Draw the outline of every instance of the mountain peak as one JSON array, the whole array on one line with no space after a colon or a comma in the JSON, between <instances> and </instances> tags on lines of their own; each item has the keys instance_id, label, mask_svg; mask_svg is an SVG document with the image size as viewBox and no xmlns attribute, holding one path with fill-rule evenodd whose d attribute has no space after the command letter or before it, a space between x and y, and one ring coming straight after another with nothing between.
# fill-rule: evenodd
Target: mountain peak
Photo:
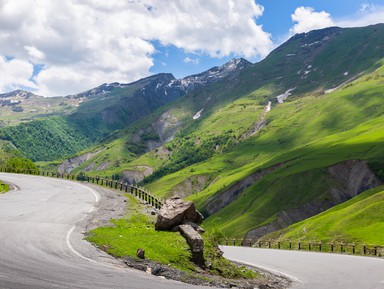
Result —
<instances>
[{"instance_id":1,"label":"mountain peak","mask_svg":"<svg viewBox=\"0 0 384 289\"><path fill-rule=\"evenodd\" d=\"M242 58L237 59L233 58L226 63L220 66L213 67L206 71L200 73L185 77L174 82L172 86L177 86L184 91L188 92L194 89L198 86L202 86L211 83L215 82L231 74L244 68L252 65L252 63Z\"/></svg>"},{"instance_id":2,"label":"mountain peak","mask_svg":"<svg viewBox=\"0 0 384 289\"><path fill-rule=\"evenodd\" d=\"M2 94L0 94L0 98L22 98L27 99L31 97L36 97L38 96L28 91L23 90L19 89L14 91Z\"/></svg>"}]
</instances>

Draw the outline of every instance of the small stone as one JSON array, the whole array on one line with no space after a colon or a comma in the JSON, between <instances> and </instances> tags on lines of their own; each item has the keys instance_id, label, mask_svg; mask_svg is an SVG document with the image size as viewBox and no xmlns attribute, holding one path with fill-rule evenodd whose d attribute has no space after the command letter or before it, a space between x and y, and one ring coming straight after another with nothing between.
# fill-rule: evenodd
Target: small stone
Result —
<instances>
[{"instance_id":1,"label":"small stone","mask_svg":"<svg viewBox=\"0 0 384 289\"><path fill-rule=\"evenodd\" d=\"M144 249L140 248L137 250L136 256L140 259L145 259L145 253Z\"/></svg>"},{"instance_id":2,"label":"small stone","mask_svg":"<svg viewBox=\"0 0 384 289\"><path fill-rule=\"evenodd\" d=\"M154 275L158 276L161 272L161 270L162 272L161 267L154 267L152 270L152 275Z\"/></svg>"}]
</instances>

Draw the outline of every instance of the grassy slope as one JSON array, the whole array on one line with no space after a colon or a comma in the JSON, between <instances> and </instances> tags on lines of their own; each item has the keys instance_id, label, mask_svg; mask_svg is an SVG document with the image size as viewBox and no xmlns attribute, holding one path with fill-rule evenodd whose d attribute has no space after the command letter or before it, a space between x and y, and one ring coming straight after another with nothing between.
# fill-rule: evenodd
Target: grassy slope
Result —
<instances>
[{"instance_id":1,"label":"grassy slope","mask_svg":"<svg viewBox=\"0 0 384 289\"><path fill-rule=\"evenodd\" d=\"M234 138L242 130L248 128L257 117L251 114L251 110L262 110L267 101L290 88L297 87L293 95L298 95L303 92L330 88L347 80L364 70L376 67L375 63L384 55L380 53L384 36L384 26L377 25L365 28L347 29L332 28L296 36L271 53L266 59L250 68L242 70L239 77L235 76L230 77L224 81L200 89L162 109L153 113L143 121L140 121L121 133L114 135L113 140L104 142L107 149L91 160L79 167L78 172L92 163L98 164L110 162L110 166L104 172L94 171L88 173L105 175L120 174L123 169L134 169L138 165L147 165L157 169L163 165L164 161L155 159L159 156L153 152L138 159L129 151L145 150L145 144L132 145L132 140L134 133L142 128L147 128L164 112L170 111L172 115L176 115L183 123L181 127L184 135L193 135L202 140L208 140L213 136L229 130L235 131ZM79 114L101 110L96 106L91 106L86 103L79 108ZM192 121L192 117L200 108L204 108L202 117L206 122ZM112 99L99 101L99 106L104 101L112 102L123 96L118 89ZM234 106L244 105L243 111L230 105L235 100ZM364 39L365 44L363 48L356 39ZM312 66L310 73L304 74L310 64ZM295 53L294 57L286 56ZM345 75L346 70L349 74Z\"/></svg>"},{"instance_id":2,"label":"grassy slope","mask_svg":"<svg viewBox=\"0 0 384 289\"><path fill-rule=\"evenodd\" d=\"M368 28L352 30L329 30L297 36L279 48L263 61L241 72L240 78L230 79L195 92L162 110L178 109L185 123L181 132L170 145L179 145L188 140L193 140L196 147L202 142L216 135L231 132L236 139L258 119L267 101L290 88L297 87L289 101L281 105L275 105L266 117L268 125L248 140L241 143L228 152L221 154L219 149L209 160L192 165L173 174L169 174L150 184L148 188L160 196L165 196L172 188L192 175L206 175L213 181L203 190L189 197L203 210L209 198L220 193L225 189L243 179L253 172L290 159L285 168L276 171L250 187L233 203L206 220L207 225L217 224L229 236L242 236L247 230L273 220L277 212L288 208L295 207L314 198L323 197L329 185L324 173L325 167L344 160L358 158L383 163L383 98L384 88L383 69L360 79L331 94L323 95L318 91L330 88L358 75L365 70L371 71L382 64L378 61L383 55L383 27L374 26ZM152 152L132 161L126 144L139 125L128 130L124 139L118 139L106 145L109 149L97 156L98 162L119 160L123 156L124 162L118 163L106 172L111 173L139 165L146 165L161 168L167 160L161 160ZM203 116L198 121L192 121L192 116L204 106ZM332 43L323 39L328 36L340 35ZM152 121L147 119L141 123L149 126ZM357 39L365 39L362 47ZM286 57L291 53L296 53L296 57ZM310 64L311 72L304 75ZM158 112L149 117L155 119ZM307 45L317 42L322 44Z\"/></svg>"},{"instance_id":3,"label":"grassy slope","mask_svg":"<svg viewBox=\"0 0 384 289\"><path fill-rule=\"evenodd\" d=\"M27 99L23 98L14 98L17 100L21 100L22 102L16 106L24 109L20 112L13 111L14 106L7 106L1 107L0 122L1 126L6 126L15 125L20 123L43 118L50 116L66 115L71 113L76 110L79 103L79 99L72 99L64 97L56 97L46 98L37 96L33 96Z\"/></svg>"},{"instance_id":4,"label":"grassy slope","mask_svg":"<svg viewBox=\"0 0 384 289\"><path fill-rule=\"evenodd\" d=\"M232 131L235 140L259 118L267 101L290 88L297 87L289 101L283 104L273 105L273 109L266 115L267 126L248 140L241 143L224 154L219 151L206 161L189 166L175 173L169 174L149 184L148 188L161 197L166 196L171 189L193 175L205 175L212 181L203 190L189 197L203 211L209 199L258 170L289 160L285 167L274 172L247 189L232 203L206 220L206 226L216 224L229 236L243 236L248 230L274 220L278 212L298 206L313 199L326 197L326 193L332 184L326 177L325 168L333 164L350 159L363 159L380 164L384 163L383 151L384 131L383 103L384 85L383 68L368 76L363 76L333 93L324 95L318 89L328 89L356 76L365 70L371 71L383 64L379 60L383 55L377 49L382 46L383 27L374 26L364 29L330 30L298 36L277 49L263 61L252 68L244 70L239 78L216 84L179 100L174 107L179 108L189 117L206 105L201 118L197 121L187 120L182 131L170 145L180 145L187 140L192 140L196 146L215 135ZM159 159L154 151L128 163L124 167L147 165L158 169L168 161ZM337 37L332 42L323 40L326 36ZM362 48L357 39L364 39L367 45ZM122 152L126 150L121 143L115 147ZM303 75L303 71L308 70L311 64L311 73ZM296 53L296 57L285 57L290 53ZM322 44L304 46L318 41Z\"/></svg>"},{"instance_id":5,"label":"grassy slope","mask_svg":"<svg viewBox=\"0 0 384 289\"><path fill-rule=\"evenodd\" d=\"M350 200L309 219L295 224L285 229L266 235L265 239L277 239L281 241L285 240L318 241L327 242L334 241L338 241L384 245L382 237L382 233L384 229L384 186L369 190Z\"/></svg>"},{"instance_id":6,"label":"grassy slope","mask_svg":"<svg viewBox=\"0 0 384 289\"><path fill-rule=\"evenodd\" d=\"M214 194L219 194L221 190L242 179L257 169L299 157L300 158L287 164L290 166L276 171L251 187L239 199L206 220L207 224L217 223L228 235L241 236L249 229L273 220L277 212L298 205L325 193L327 187L322 177L322 168L347 159L383 160L384 122L382 96L384 92L383 68L371 75L358 80L331 94L299 98L277 106L267 115L268 125L258 134L226 154L215 156L207 162L201 163L165 177L151 184L148 188L161 196L166 194L168 190L192 174L201 175L215 175L215 181L204 190L190 197L203 211L206 200Z\"/></svg>"},{"instance_id":7,"label":"grassy slope","mask_svg":"<svg viewBox=\"0 0 384 289\"><path fill-rule=\"evenodd\" d=\"M173 267L177 268L192 274L201 271L191 260L191 253L185 240L178 232L156 231L154 228L154 218L142 213L145 209L139 201L132 196L128 196L129 200L129 211L124 219L112 220L113 226L98 228L88 233L87 240L106 250L110 254L117 257L124 257L128 256L136 258L136 252L138 248L144 248L146 258ZM211 264L210 268L205 271L205 278L209 279L212 275L219 275L227 278L240 279L244 278L251 279L258 277L259 275L242 267L236 266L216 253L217 239L221 236L213 230L203 235L205 247L204 256L206 262Z\"/></svg>"}]
</instances>

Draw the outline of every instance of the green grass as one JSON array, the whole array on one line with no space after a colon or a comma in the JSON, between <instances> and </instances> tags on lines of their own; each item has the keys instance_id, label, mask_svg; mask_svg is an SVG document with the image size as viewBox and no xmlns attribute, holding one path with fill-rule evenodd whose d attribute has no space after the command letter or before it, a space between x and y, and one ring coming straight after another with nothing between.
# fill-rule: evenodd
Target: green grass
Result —
<instances>
[{"instance_id":1,"label":"green grass","mask_svg":"<svg viewBox=\"0 0 384 289\"><path fill-rule=\"evenodd\" d=\"M9 189L9 185L7 184L5 184L0 181L0 194L2 194L8 192Z\"/></svg>"},{"instance_id":2,"label":"green grass","mask_svg":"<svg viewBox=\"0 0 384 289\"><path fill-rule=\"evenodd\" d=\"M272 239L282 241L290 240L307 242L310 241L320 241L325 242L338 241L342 241L347 243L384 245L383 235L384 225L384 186L369 190L346 202L304 221L295 224L285 229L266 235L264 239Z\"/></svg>"},{"instance_id":3,"label":"green grass","mask_svg":"<svg viewBox=\"0 0 384 289\"><path fill-rule=\"evenodd\" d=\"M370 75L361 78L330 94L324 95L316 95L293 99L281 105L275 106L267 116L268 125L253 137L237 146L227 153L215 155L207 161L199 163L164 177L150 184L148 188L159 196L165 196L174 187L192 175L208 175L213 181L203 191L193 194L188 198L196 202L200 210L204 210L210 197L218 195L227 188L243 179L253 172L289 160L293 160L284 168L276 171L246 190L232 203L206 220L208 228L214 219L228 237L241 236L254 227L273 221L277 212L282 210L296 207L308 201L322 196L331 185L325 178L323 169L336 163L351 159L360 159L372 162L383 159L384 127L384 105L382 101L383 89L383 68ZM205 120L206 125L200 130L208 129L210 117Z\"/></svg>"},{"instance_id":4,"label":"green grass","mask_svg":"<svg viewBox=\"0 0 384 289\"><path fill-rule=\"evenodd\" d=\"M177 232L156 231L154 228L154 218L142 213L143 210L142 205L134 198L129 196L129 210L126 218L112 221L113 226L107 227L100 227L88 233L87 240L93 243L110 254L117 257L126 257L124 256L136 257L136 251L140 248L144 249L146 258L187 272L192 274L200 270L191 260L191 254L188 246L184 238ZM215 249L221 234L216 229L203 235L205 246L204 257L211 265L210 269L205 270L209 279L209 274L218 275L228 278L257 278L257 274L242 267L238 267L234 265L227 260L218 255Z\"/></svg>"},{"instance_id":5,"label":"green grass","mask_svg":"<svg viewBox=\"0 0 384 289\"><path fill-rule=\"evenodd\" d=\"M193 266L189 260L190 256L187 245L184 239L179 233L175 232L156 231L154 228L154 219L141 213L141 206L133 197L129 197L130 201L130 209L126 218L112 221L113 226L109 227L101 227L91 231L88 235L87 240L95 244L100 248L104 248L110 254L117 257L121 257L128 256L135 257L137 249L144 248L146 257L152 260L165 264L170 264L174 267L189 271L193 271Z\"/></svg>"},{"instance_id":6,"label":"green grass","mask_svg":"<svg viewBox=\"0 0 384 289\"><path fill-rule=\"evenodd\" d=\"M383 45L384 25L377 25L364 28L342 30L334 28L298 35L274 51L262 61L232 77L200 89L152 113L104 142L101 153L78 168L80 170L92 164L110 163L108 169L103 172L92 170L89 175L103 175L120 174L125 169L135 169L139 166L149 166L163 173L152 178L146 187L160 197L166 197L175 187L180 186L192 176L204 176L209 181L200 192L193 192L188 198L194 201L200 210L205 212L208 205L216 200L226 190L252 174L282 162L287 162L284 166L245 189L227 206L206 219L205 226L210 227L217 225L227 237L241 237L249 230L274 220L280 211L297 207L313 200L325 198L333 183L327 172L327 168L337 163L352 159L366 160L379 173L384 165L384 104L383 100L384 88ZM180 124L174 139L164 144L169 150L169 155L163 156L154 151L144 154L146 144L141 139L134 143L134 139L140 130L151 136L153 125L163 112L175 115ZM273 103L272 110L265 115L266 126L247 140L244 135L263 115L263 109L270 99ZM274 97L294 86L293 94L284 104L277 104ZM329 94L322 94L323 91L353 78L357 79ZM192 120L192 115L204 107L203 115L197 120ZM303 72L308 69L308 64L312 65L311 72L305 76ZM219 143L221 138L227 140L226 144ZM317 41L317 45L305 45ZM294 52L295 57L286 57Z\"/></svg>"}]
</instances>

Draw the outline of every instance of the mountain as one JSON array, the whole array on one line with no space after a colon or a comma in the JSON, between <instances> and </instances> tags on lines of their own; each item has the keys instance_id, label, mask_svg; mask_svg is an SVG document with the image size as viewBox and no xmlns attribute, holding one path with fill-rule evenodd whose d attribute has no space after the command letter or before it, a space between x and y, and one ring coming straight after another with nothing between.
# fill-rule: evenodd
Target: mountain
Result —
<instances>
[{"instance_id":1,"label":"mountain","mask_svg":"<svg viewBox=\"0 0 384 289\"><path fill-rule=\"evenodd\" d=\"M80 99L75 99L71 97L67 97L47 98L33 94L33 93L21 90L17 90L4 94L0 94L0 127L15 125L22 122L27 122L33 120L50 116L65 115L74 111L81 101Z\"/></svg>"},{"instance_id":2,"label":"mountain","mask_svg":"<svg viewBox=\"0 0 384 289\"><path fill-rule=\"evenodd\" d=\"M252 64L243 59L236 60L234 59L220 67L215 67L205 72L178 80L171 74L164 73L155 75L127 84L114 83L102 85L93 89L74 95L64 97L48 98L37 96L27 92L17 91L3 95L0 99L6 108L1 110L0 121L3 116L3 127L2 132L3 138L10 141L26 155L34 160L53 160L74 154L110 136L117 131L126 127L135 121L153 112L160 107L177 99L188 93L213 83L232 73L236 73L245 67ZM72 138L62 138L67 132ZM16 128L9 125L20 123ZM53 119L46 119L49 115Z\"/></svg>"},{"instance_id":3,"label":"mountain","mask_svg":"<svg viewBox=\"0 0 384 289\"><path fill-rule=\"evenodd\" d=\"M74 156L61 163L59 170L118 178L131 183L139 182L159 197L166 198L176 194L193 201L206 218L204 226L218 228L228 237L243 237L255 239L313 216L383 184L384 150L384 24L366 27L345 29L334 27L296 35L270 53L264 60L254 64L241 60L232 61L222 67L214 68L204 73L178 80L169 74L153 76L128 85L116 84L106 85L73 97L84 100L67 119L50 118L59 133L54 139L66 139L62 146L76 143L76 138L84 141L79 148L72 148ZM15 142L7 127L2 130L3 137ZM45 133L43 138L34 143L49 143L51 134ZM20 136L30 135L33 130L29 125ZM32 138L22 150L33 146ZM21 126L14 130L21 132Z\"/></svg>"},{"instance_id":4,"label":"mountain","mask_svg":"<svg viewBox=\"0 0 384 289\"><path fill-rule=\"evenodd\" d=\"M177 80L172 74L160 74L148 77L132 83L124 84L116 82L115 83L105 84L84 92L74 95L73 98L90 98L100 96L104 96L112 93L116 93L116 91L133 88L139 86L143 83L148 83L148 82L156 84L155 87L150 88L146 87L142 92L146 89L146 94L161 93L167 96L172 95L177 98L193 90L198 87L202 87L208 84L213 83L230 74L252 65L252 63L242 58L238 59L232 59L223 65L221 66L216 66L208 70L201 73L185 77Z\"/></svg>"},{"instance_id":5,"label":"mountain","mask_svg":"<svg viewBox=\"0 0 384 289\"><path fill-rule=\"evenodd\" d=\"M27 99L31 97L38 97L38 96L30 92L22 90L17 90L8 93L0 94L0 98L3 99L11 99L16 98Z\"/></svg>"},{"instance_id":6,"label":"mountain","mask_svg":"<svg viewBox=\"0 0 384 289\"><path fill-rule=\"evenodd\" d=\"M229 237L246 237L257 238L319 213L383 183L382 169L384 165L384 156L382 148L384 144L384 105L382 99L384 91L384 24L360 28L328 28L294 36L260 62L243 68L237 73L228 75L213 83L191 92L157 110L116 134L116 138L106 142L92 150L95 154L78 162L73 171L77 172L84 171L91 175L115 175L125 181L140 182L157 195L164 198L176 194L194 201L207 218L205 222L206 226L216 226Z\"/></svg>"}]
</instances>

